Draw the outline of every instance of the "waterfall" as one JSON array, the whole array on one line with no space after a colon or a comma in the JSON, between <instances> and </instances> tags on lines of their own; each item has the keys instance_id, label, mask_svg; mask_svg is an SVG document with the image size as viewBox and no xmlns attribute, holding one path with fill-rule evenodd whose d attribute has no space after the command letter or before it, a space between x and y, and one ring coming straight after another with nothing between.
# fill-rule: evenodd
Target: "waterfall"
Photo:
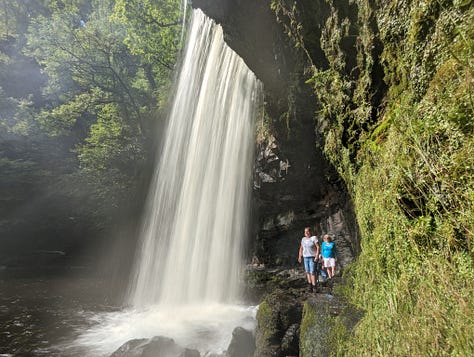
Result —
<instances>
[{"instance_id":1,"label":"waterfall","mask_svg":"<svg viewBox=\"0 0 474 357\"><path fill-rule=\"evenodd\" d=\"M240 58L224 43L222 29L205 16L200 10L194 10L191 16L173 100L148 196L136 255L128 292L128 301L132 306L128 309L97 314L92 317L92 327L80 335L70 348L86 349L82 355L93 356L109 355L125 342L133 339L163 336L172 338L181 346L198 350L205 355L222 355L229 345L234 327L240 326L250 330L255 328L256 308L239 304L240 273L243 265L243 244L247 235L251 173L253 158L255 117L261 101L261 84Z\"/></svg>"},{"instance_id":2,"label":"waterfall","mask_svg":"<svg viewBox=\"0 0 474 357\"><path fill-rule=\"evenodd\" d=\"M239 297L239 275L242 269L243 242L247 235L250 182L253 155L254 123L261 92L261 84L239 56L224 43L222 29L199 10L193 10L182 64L163 142L160 159L156 166L150 190L140 238L140 245L129 289L129 300L132 305L139 306L154 304L181 304L201 302L231 302Z\"/></svg>"}]
</instances>

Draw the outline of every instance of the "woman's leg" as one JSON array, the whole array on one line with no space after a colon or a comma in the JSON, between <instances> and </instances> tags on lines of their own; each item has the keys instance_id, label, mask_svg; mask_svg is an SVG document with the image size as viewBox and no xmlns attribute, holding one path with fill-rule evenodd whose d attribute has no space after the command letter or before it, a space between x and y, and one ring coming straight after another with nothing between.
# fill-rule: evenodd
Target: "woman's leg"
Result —
<instances>
[{"instance_id":1,"label":"woman's leg","mask_svg":"<svg viewBox=\"0 0 474 357\"><path fill-rule=\"evenodd\" d=\"M329 260L329 264L330 268L329 269L331 273L329 274L331 274L331 278L335 276L335 260L336 259L332 258L327 259Z\"/></svg>"},{"instance_id":2,"label":"woman's leg","mask_svg":"<svg viewBox=\"0 0 474 357\"><path fill-rule=\"evenodd\" d=\"M327 273L328 277L328 279L332 279L333 275L333 271L331 265L330 267L330 263L329 258L323 258L324 260L324 265L326 268Z\"/></svg>"}]
</instances>

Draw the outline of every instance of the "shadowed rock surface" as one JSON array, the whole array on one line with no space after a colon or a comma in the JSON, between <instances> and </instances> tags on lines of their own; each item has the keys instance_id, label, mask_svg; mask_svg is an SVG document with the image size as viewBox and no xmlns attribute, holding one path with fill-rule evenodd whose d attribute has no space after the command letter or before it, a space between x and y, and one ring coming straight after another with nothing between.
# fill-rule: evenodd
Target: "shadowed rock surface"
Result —
<instances>
[{"instance_id":1,"label":"shadowed rock surface","mask_svg":"<svg viewBox=\"0 0 474 357\"><path fill-rule=\"evenodd\" d=\"M236 327L232 333L232 339L229 345L227 352L227 357L253 357L255 350L255 338L252 332L241 327Z\"/></svg>"},{"instance_id":2,"label":"shadowed rock surface","mask_svg":"<svg viewBox=\"0 0 474 357\"><path fill-rule=\"evenodd\" d=\"M136 339L128 341L113 353L110 357L200 357L200 353L196 350L181 347L174 342L174 340L166 337L156 336L150 339Z\"/></svg>"},{"instance_id":3,"label":"shadowed rock surface","mask_svg":"<svg viewBox=\"0 0 474 357\"><path fill-rule=\"evenodd\" d=\"M239 54L264 84L265 96L264 110L269 119L269 127L261 137L257 132L252 218L254 222L250 253L253 263L268 266L296 266L297 251L304 226L310 226L318 237L328 232L333 236L340 253L339 266L344 267L351 263L359 250L358 233L351 202L334 168L330 165L322 151L323 138L314 130L314 114L317 109L317 101L310 86L306 84L303 69L306 62L288 40L282 25L278 22L268 3L261 3L248 0L229 1L193 0L193 6L201 9L223 27L226 43ZM316 53L323 61L322 51L315 49Z\"/></svg>"}]
</instances>

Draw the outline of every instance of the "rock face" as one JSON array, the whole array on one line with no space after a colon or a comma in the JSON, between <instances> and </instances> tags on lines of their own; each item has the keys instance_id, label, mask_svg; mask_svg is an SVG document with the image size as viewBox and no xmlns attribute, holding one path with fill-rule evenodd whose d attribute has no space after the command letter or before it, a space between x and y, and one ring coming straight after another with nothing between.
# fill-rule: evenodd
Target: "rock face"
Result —
<instances>
[{"instance_id":1,"label":"rock face","mask_svg":"<svg viewBox=\"0 0 474 357\"><path fill-rule=\"evenodd\" d=\"M262 133L257 132L253 201L253 238L249 249L254 264L269 266L296 266L298 247L305 226L311 226L315 235L332 234L340 254L339 264L341 268L350 263L359 250L358 233L351 204L340 179L320 149L322 140L315 131L314 114L317 109L313 91L304 81L302 70L304 63L294 48L267 2L258 2L250 0L221 1L205 0L195 0L192 5L201 9L223 27L226 41L243 59L262 81L265 89L264 108L265 118L259 118Z\"/></svg>"},{"instance_id":2,"label":"rock face","mask_svg":"<svg viewBox=\"0 0 474 357\"><path fill-rule=\"evenodd\" d=\"M329 355L330 350L328 337L330 332L331 324L329 309L329 299L327 298L318 297L316 298L308 299L305 303L303 311L303 318L301 324L300 347L302 357L303 356L321 357Z\"/></svg>"},{"instance_id":3,"label":"rock face","mask_svg":"<svg viewBox=\"0 0 474 357\"><path fill-rule=\"evenodd\" d=\"M174 340L166 337L156 336L150 339L136 339L128 341L113 353L110 357L200 357L200 353L196 350L187 349L180 346L175 343Z\"/></svg>"},{"instance_id":4,"label":"rock face","mask_svg":"<svg viewBox=\"0 0 474 357\"><path fill-rule=\"evenodd\" d=\"M236 327L232 334L232 339L228 347L227 352L227 357L253 357L255 350L255 338L252 332L245 329L241 327Z\"/></svg>"},{"instance_id":5,"label":"rock face","mask_svg":"<svg viewBox=\"0 0 474 357\"><path fill-rule=\"evenodd\" d=\"M302 313L302 305L298 298L298 295L290 291L276 290L274 292L266 296L264 300L260 305L257 315L256 347L255 356L298 356L299 329Z\"/></svg>"},{"instance_id":6,"label":"rock face","mask_svg":"<svg viewBox=\"0 0 474 357\"><path fill-rule=\"evenodd\" d=\"M343 330L346 334L343 338L350 338L349 334L353 333L354 328L363 316L363 311L356 309L352 306L346 304L338 298L329 294L320 294L308 298L305 302L303 308L303 314L300 329L300 339L299 344L300 352L299 356L304 357L321 357L328 356L335 353L337 356L337 348L334 338L334 330L341 332Z\"/></svg>"},{"instance_id":7,"label":"rock face","mask_svg":"<svg viewBox=\"0 0 474 357\"><path fill-rule=\"evenodd\" d=\"M223 27L225 39L228 45L236 51L264 84L264 99L263 116L257 119L257 128L253 185L253 237L250 248L252 265L248 279L252 290L264 294L257 316L256 345L255 356L326 356L330 349L327 337L332 324L332 316L336 299L329 294L308 296L304 274L297 263L298 250L304 227L309 226L318 237L328 233L334 238L338 252L338 270L352 262L359 251L359 236L352 204L342 180L331 165L322 150L324 140L315 125L314 120L318 102L310 85L306 84L303 69L307 64L291 42L272 10L269 3L249 0L194 0L192 6L200 8ZM324 66L328 64L320 45L316 40L310 54ZM324 17L328 16L328 4L323 1L307 2L315 7L313 11ZM331 292L333 283L318 288L320 292ZM314 33L321 33L321 29L311 28Z\"/></svg>"},{"instance_id":8,"label":"rock face","mask_svg":"<svg viewBox=\"0 0 474 357\"><path fill-rule=\"evenodd\" d=\"M201 9L210 17L222 25L226 43L239 54L262 82L264 82L268 92L274 93L282 98L287 88L281 84L286 82L290 75L289 70L296 58L292 55L292 51L285 36L275 21L275 16L271 10L268 2L264 2L248 0L225 0L221 1L209 0L193 0L192 6ZM288 62L288 66L282 64Z\"/></svg>"},{"instance_id":9,"label":"rock face","mask_svg":"<svg viewBox=\"0 0 474 357\"><path fill-rule=\"evenodd\" d=\"M269 271L261 271L258 275L262 284L266 285L266 294L262 300L257 314L256 349L254 356L296 356L307 357L326 356L334 351L331 345L330 333L336 327L344 326L346 331L352 331L355 326L362 316L362 312L354 309L338 296L332 294L334 286L341 283L341 278L337 277L325 283L319 283L317 293L309 292L305 280L304 273L297 276L292 276L292 270L271 270Z\"/></svg>"}]
</instances>

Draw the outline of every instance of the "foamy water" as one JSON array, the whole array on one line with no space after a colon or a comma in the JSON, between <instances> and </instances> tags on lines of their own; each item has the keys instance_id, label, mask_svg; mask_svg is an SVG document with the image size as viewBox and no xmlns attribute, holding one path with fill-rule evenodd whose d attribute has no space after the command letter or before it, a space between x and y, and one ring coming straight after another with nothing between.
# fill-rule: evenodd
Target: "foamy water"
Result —
<instances>
[{"instance_id":1,"label":"foamy water","mask_svg":"<svg viewBox=\"0 0 474 357\"><path fill-rule=\"evenodd\" d=\"M180 305L163 307L155 306L140 310L134 309L95 315L90 317L96 325L80 335L70 348L77 347L89 356L108 356L124 343L132 339L141 338L150 338L156 336L162 336L173 338L178 345L185 347L199 350L202 356L208 353L223 353L227 348L230 342L234 328L240 326L249 330L255 330L255 323L256 307L234 305L210 304L205 306L201 305Z\"/></svg>"}]
</instances>

